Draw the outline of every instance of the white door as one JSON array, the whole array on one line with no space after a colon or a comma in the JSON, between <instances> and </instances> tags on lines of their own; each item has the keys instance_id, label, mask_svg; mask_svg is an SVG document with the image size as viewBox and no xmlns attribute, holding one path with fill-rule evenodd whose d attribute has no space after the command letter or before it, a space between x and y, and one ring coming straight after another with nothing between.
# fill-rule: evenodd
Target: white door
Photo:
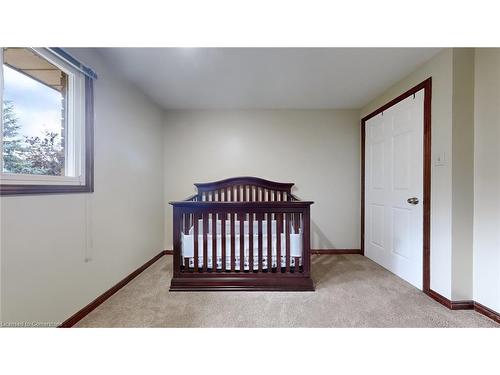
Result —
<instances>
[{"instance_id":1,"label":"white door","mask_svg":"<svg viewBox=\"0 0 500 375\"><path fill-rule=\"evenodd\" d=\"M365 122L365 255L421 290L423 281L423 140L424 118L424 90L421 90Z\"/></svg>"}]
</instances>

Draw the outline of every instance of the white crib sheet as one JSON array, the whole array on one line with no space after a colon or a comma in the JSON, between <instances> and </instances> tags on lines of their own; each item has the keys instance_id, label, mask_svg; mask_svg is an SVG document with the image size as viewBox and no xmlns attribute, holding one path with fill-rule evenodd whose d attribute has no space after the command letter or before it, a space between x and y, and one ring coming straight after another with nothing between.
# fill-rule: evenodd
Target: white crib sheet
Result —
<instances>
[{"instance_id":1,"label":"white crib sheet","mask_svg":"<svg viewBox=\"0 0 500 375\"><path fill-rule=\"evenodd\" d=\"M194 267L194 240L193 227L188 234L181 233L181 250L183 259L188 258L190 267ZM295 256L300 258L299 262L302 264L302 256L303 246L302 233L290 233L290 265L295 267ZM268 265L267 242L267 222L262 220L262 265L263 269L267 269ZM249 246L248 223L246 220L244 226L244 270L250 269ZM240 245L239 222L235 222L235 269L240 270ZM222 237L220 233L221 226L218 220L217 235L217 256L216 265L218 269L222 269ZM271 251L272 255L272 267L277 267L276 240L276 223L273 219L272 224L272 247ZM231 236L229 226L226 225L226 269L230 270L231 252ZM253 268L258 268L258 237L256 224L254 221L253 250ZM203 264L203 241L202 224L201 220L199 224L198 245L198 265L200 268ZM207 238L207 266L212 269L212 235L210 229ZM281 252L280 267L286 267L286 241L285 234L281 233ZM211 229L211 222L208 227Z\"/></svg>"}]
</instances>

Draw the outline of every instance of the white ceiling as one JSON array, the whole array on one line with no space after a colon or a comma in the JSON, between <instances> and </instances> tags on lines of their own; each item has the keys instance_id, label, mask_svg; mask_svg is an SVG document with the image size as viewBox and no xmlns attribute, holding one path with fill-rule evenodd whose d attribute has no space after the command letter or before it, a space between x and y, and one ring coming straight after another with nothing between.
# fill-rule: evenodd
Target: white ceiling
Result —
<instances>
[{"instance_id":1,"label":"white ceiling","mask_svg":"<svg viewBox=\"0 0 500 375\"><path fill-rule=\"evenodd\" d=\"M155 102L167 109L250 108L308 108L312 109L335 108L360 108L436 54L441 49L435 48L101 48L100 52L122 75L136 85Z\"/></svg>"}]
</instances>

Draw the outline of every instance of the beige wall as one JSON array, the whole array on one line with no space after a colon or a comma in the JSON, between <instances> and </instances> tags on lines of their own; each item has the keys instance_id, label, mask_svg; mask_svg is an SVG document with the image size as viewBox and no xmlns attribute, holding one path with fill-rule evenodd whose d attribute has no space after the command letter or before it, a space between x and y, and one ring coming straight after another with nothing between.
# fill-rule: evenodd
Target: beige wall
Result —
<instances>
[{"instance_id":1,"label":"beige wall","mask_svg":"<svg viewBox=\"0 0 500 375\"><path fill-rule=\"evenodd\" d=\"M132 86L115 77L111 67L106 66L95 52L90 50L71 50L69 51L97 70L99 77L95 84L95 194L7 197L1 197L1 283L2 321L7 322L19 321L56 322L63 321L162 250L163 234L163 176L162 111L151 103Z\"/></svg>"},{"instance_id":2,"label":"beige wall","mask_svg":"<svg viewBox=\"0 0 500 375\"><path fill-rule=\"evenodd\" d=\"M500 145L500 49L496 49L476 49L475 60L475 131L474 196L475 200L474 205L474 300L500 313Z\"/></svg>"},{"instance_id":3,"label":"beige wall","mask_svg":"<svg viewBox=\"0 0 500 375\"><path fill-rule=\"evenodd\" d=\"M312 248L359 248L360 164L359 112L355 110L251 110L243 111L168 111L165 117L165 201L180 200L195 192L193 183L213 181L229 177L250 175L283 182L294 182L296 186L295 194L302 198L316 202L311 209ZM167 204L165 213L166 229L165 247L172 249L172 208Z\"/></svg>"},{"instance_id":4,"label":"beige wall","mask_svg":"<svg viewBox=\"0 0 500 375\"><path fill-rule=\"evenodd\" d=\"M452 160L451 156L452 150L452 125L453 107L452 103L453 89L453 49L445 49L414 72L393 86L383 94L364 107L361 111L361 118L404 92L428 78L432 76L432 157L433 161L431 172L431 288L446 297L451 299L452 291L451 283L452 277ZM435 166L435 159L437 155L445 155L447 160L446 164L441 166Z\"/></svg>"},{"instance_id":5,"label":"beige wall","mask_svg":"<svg viewBox=\"0 0 500 375\"><path fill-rule=\"evenodd\" d=\"M474 167L474 49L466 48L453 49L453 78L452 151L452 233L452 300L471 300L473 295L473 226L474 198L473 189Z\"/></svg>"}]
</instances>

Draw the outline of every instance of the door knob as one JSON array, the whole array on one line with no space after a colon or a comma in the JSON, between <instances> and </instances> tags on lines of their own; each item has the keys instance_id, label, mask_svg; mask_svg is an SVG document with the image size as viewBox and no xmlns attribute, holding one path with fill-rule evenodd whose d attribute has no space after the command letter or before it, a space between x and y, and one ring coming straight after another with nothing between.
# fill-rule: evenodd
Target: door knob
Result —
<instances>
[{"instance_id":1,"label":"door knob","mask_svg":"<svg viewBox=\"0 0 500 375\"><path fill-rule=\"evenodd\" d=\"M407 201L409 204L416 205L419 203L419 199L416 197L411 197L413 198L408 198Z\"/></svg>"}]
</instances>

